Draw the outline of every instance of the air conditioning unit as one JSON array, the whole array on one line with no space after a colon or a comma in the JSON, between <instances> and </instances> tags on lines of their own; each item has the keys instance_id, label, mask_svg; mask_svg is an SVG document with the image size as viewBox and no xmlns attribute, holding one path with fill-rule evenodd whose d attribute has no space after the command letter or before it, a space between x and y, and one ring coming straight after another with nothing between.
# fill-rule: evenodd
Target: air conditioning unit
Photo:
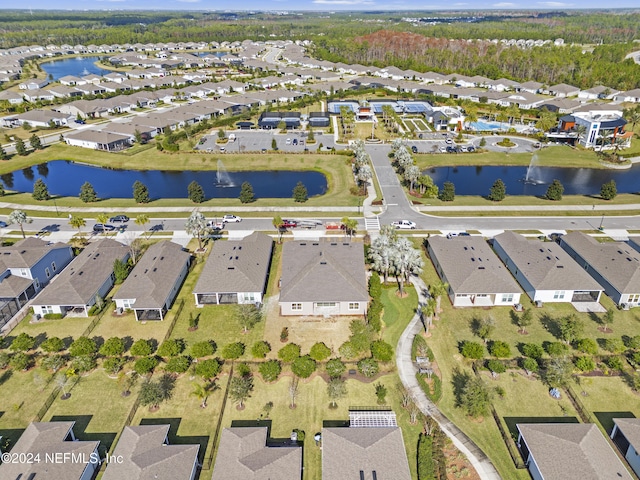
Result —
<instances>
[{"instance_id":1,"label":"air conditioning unit","mask_svg":"<svg viewBox=\"0 0 640 480\"><path fill-rule=\"evenodd\" d=\"M515 304L514 307L517 312L519 312L523 311L523 305L519 303L517 304Z\"/></svg>"},{"instance_id":2,"label":"air conditioning unit","mask_svg":"<svg viewBox=\"0 0 640 480\"><path fill-rule=\"evenodd\" d=\"M535 303L536 307L538 308L542 308L543 306L543 302L541 300L537 300Z\"/></svg>"},{"instance_id":3,"label":"air conditioning unit","mask_svg":"<svg viewBox=\"0 0 640 480\"><path fill-rule=\"evenodd\" d=\"M621 306L621 309L626 311L630 310L630 308L629 304L625 303L623 303L619 306Z\"/></svg>"}]
</instances>

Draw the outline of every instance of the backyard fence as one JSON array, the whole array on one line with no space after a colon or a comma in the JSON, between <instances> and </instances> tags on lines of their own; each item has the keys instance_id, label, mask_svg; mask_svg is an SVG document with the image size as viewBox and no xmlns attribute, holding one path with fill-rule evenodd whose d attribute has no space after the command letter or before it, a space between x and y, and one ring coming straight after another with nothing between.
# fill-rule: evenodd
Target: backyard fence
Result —
<instances>
[{"instance_id":1,"label":"backyard fence","mask_svg":"<svg viewBox=\"0 0 640 480\"><path fill-rule=\"evenodd\" d=\"M220 412L216 426L212 440L212 444L211 449L208 455L203 462L203 468L209 470L210 470L212 465L217 441L219 436L222 423L223 414L224 414L228 397L229 385L231 380L233 376L233 371L234 365L232 361L231 367L225 388L221 407Z\"/></svg>"},{"instance_id":2,"label":"backyard fence","mask_svg":"<svg viewBox=\"0 0 640 480\"><path fill-rule=\"evenodd\" d=\"M184 299L181 299L175 311L173 318L165 335L163 342L168 340L170 337L172 333L174 327L181 314L184 307L185 301Z\"/></svg>"},{"instance_id":3,"label":"backyard fence","mask_svg":"<svg viewBox=\"0 0 640 480\"><path fill-rule=\"evenodd\" d=\"M38 411L32 421L37 422L43 421L42 420L62 389L62 386L56 386L52 392L49 395L42 406ZM80 381L80 377L76 377L71 384L67 387L67 391L69 391Z\"/></svg>"}]
</instances>

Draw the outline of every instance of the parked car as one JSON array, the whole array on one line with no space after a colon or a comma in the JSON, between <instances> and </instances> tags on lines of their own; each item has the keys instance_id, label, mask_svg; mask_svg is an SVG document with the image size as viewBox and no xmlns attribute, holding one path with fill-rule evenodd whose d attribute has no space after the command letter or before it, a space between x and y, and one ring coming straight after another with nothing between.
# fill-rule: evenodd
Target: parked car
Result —
<instances>
[{"instance_id":1,"label":"parked car","mask_svg":"<svg viewBox=\"0 0 640 480\"><path fill-rule=\"evenodd\" d=\"M418 149L417 146L413 145L412 147L411 145L411 149L412 153L416 154L418 153Z\"/></svg>"},{"instance_id":2,"label":"parked car","mask_svg":"<svg viewBox=\"0 0 640 480\"><path fill-rule=\"evenodd\" d=\"M99 232L101 233L107 231L113 231L117 228L114 226L109 224L105 224L97 223L93 226L93 231L95 232Z\"/></svg>"},{"instance_id":3,"label":"parked car","mask_svg":"<svg viewBox=\"0 0 640 480\"><path fill-rule=\"evenodd\" d=\"M451 138L447 138L446 137L445 142L450 145L453 144L453 140Z\"/></svg>"},{"instance_id":4,"label":"parked car","mask_svg":"<svg viewBox=\"0 0 640 480\"><path fill-rule=\"evenodd\" d=\"M219 149L219 150L221 153L226 151L225 147L224 146L220 146Z\"/></svg>"},{"instance_id":5,"label":"parked car","mask_svg":"<svg viewBox=\"0 0 640 480\"><path fill-rule=\"evenodd\" d=\"M210 221L208 222L207 223L207 227L212 229L215 230L220 230L224 229L224 222L214 221Z\"/></svg>"},{"instance_id":6,"label":"parked car","mask_svg":"<svg viewBox=\"0 0 640 480\"><path fill-rule=\"evenodd\" d=\"M406 220L402 220L398 221L392 222L392 226L397 229L416 229L416 223L412 221Z\"/></svg>"},{"instance_id":7,"label":"parked car","mask_svg":"<svg viewBox=\"0 0 640 480\"><path fill-rule=\"evenodd\" d=\"M295 220L283 219L281 225L280 223L280 228L294 228L297 226L298 222Z\"/></svg>"},{"instance_id":8,"label":"parked car","mask_svg":"<svg viewBox=\"0 0 640 480\"><path fill-rule=\"evenodd\" d=\"M116 215L118 216L111 217L109 220L110 223L125 223L129 221L130 219L128 216L124 215Z\"/></svg>"},{"instance_id":9,"label":"parked car","mask_svg":"<svg viewBox=\"0 0 640 480\"><path fill-rule=\"evenodd\" d=\"M291 139L289 138L287 138L285 143L287 144L285 145L290 145L291 143Z\"/></svg>"},{"instance_id":10,"label":"parked car","mask_svg":"<svg viewBox=\"0 0 640 480\"><path fill-rule=\"evenodd\" d=\"M3 221L0 221L0 228L4 228L8 226L7 222Z\"/></svg>"},{"instance_id":11,"label":"parked car","mask_svg":"<svg viewBox=\"0 0 640 480\"><path fill-rule=\"evenodd\" d=\"M225 223L237 223L242 221L242 218L238 216L229 214L227 214L222 217L222 222Z\"/></svg>"},{"instance_id":12,"label":"parked car","mask_svg":"<svg viewBox=\"0 0 640 480\"><path fill-rule=\"evenodd\" d=\"M475 152L475 147L472 145L471 145L467 147L467 152L471 153Z\"/></svg>"},{"instance_id":13,"label":"parked car","mask_svg":"<svg viewBox=\"0 0 640 480\"><path fill-rule=\"evenodd\" d=\"M446 148L446 152L449 153L456 153L457 151L456 147L452 146L447 146Z\"/></svg>"},{"instance_id":14,"label":"parked car","mask_svg":"<svg viewBox=\"0 0 640 480\"><path fill-rule=\"evenodd\" d=\"M84 125L86 122L84 120L80 119L78 119L74 120L74 123L79 124L80 124Z\"/></svg>"},{"instance_id":15,"label":"parked car","mask_svg":"<svg viewBox=\"0 0 640 480\"><path fill-rule=\"evenodd\" d=\"M298 144L298 140L294 138L292 142L293 145L297 145Z\"/></svg>"}]
</instances>

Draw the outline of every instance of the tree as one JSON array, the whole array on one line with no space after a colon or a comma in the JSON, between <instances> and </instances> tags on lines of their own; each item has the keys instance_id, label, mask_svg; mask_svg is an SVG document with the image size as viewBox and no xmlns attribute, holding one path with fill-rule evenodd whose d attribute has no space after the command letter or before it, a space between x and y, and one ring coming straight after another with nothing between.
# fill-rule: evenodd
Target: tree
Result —
<instances>
[{"instance_id":1,"label":"tree","mask_svg":"<svg viewBox=\"0 0 640 480\"><path fill-rule=\"evenodd\" d=\"M300 356L300 346L294 343L290 343L282 347L278 352L278 358L287 363L290 363Z\"/></svg>"},{"instance_id":2,"label":"tree","mask_svg":"<svg viewBox=\"0 0 640 480\"><path fill-rule=\"evenodd\" d=\"M459 401L460 406L465 409L467 415L475 418L484 416L489 410L492 398L492 392L483 380L477 377L474 377L469 379L463 387L462 390Z\"/></svg>"},{"instance_id":3,"label":"tree","mask_svg":"<svg viewBox=\"0 0 640 480\"><path fill-rule=\"evenodd\" d=\"M194 180L188 186L188 197L192 202L196 203L200 203L204 202L206 198L205 193L203 187L199 183Z\"/></svg>"},{"instance_id":4,"label":"tree","mask_svg":"<svg viewBox=\"0 0 640 480\"><path fill-rule=\"evenodd\" d=\"M503 341L493 341L489 349L490 353L494 356L498 358L507 358L511 356L511 353L509 344Z\"/></svg>"},{"instance_id":5,"label":"tree","mask_svg":"<svg viewBox=\"0 0 640 480\"><path fill-rule=\"evenodd\" d=\"M52 353L59 352L65 349L65 344L63 340L58 337L50 337L43 341L40 347L44 351L48 353Z\"/></svg>"},{"instance_id":6,"label":"tree","mask_svg":"<svg viewBox=\"0 0 640 480\"><path fill-rule=\"evenodd\" d=\"M14 224L18 224L20 228L23 238L27 238L26 237L23 226L25 224L29 224L33 222L33 219L29 218L25 212L21 210L14 210L9 214L8 219L8 225Z\"/></svg>"},{"instance_id":7,"label":"tree","mask_svg":"<svg viewBox=\"0 0 640 480\"><path fill-rule=\"evenodd\" d=\"M388 362L392 360L393 356L393 347L388 343L382 340L377 340L372 342L370 347L372 356L374 359L383 362Z\"/></svg>"},{"instance_id":8,"label":"tree","mask_svg":"<svg viewBox=\"0 0 640 480\"><path fill-rule=\"evenodd\" d=\"M73 341L69 348L69 354L73 357L92 355L97 351L97 346L95 341L85 336L82 336Z\"/></svg>"},{"instance_id":9,"label":"tree","mask_svg":"<svg viewBox=\"0 0 640 480\"><path fill-rule=\"evenodd\" d=\"M384 405L385 403L386 396L388 392L388 389L381 383L379 382L374 385L376 397L377 397L377 403L380 405Z\"/></svg>"},{"instance_id":10,"label":"tree","mask_svg":"<svg viewBox=\"0 0 640 480\"><path fill-rule=\"evenodd\" d=\"M607 325L611 325L614 322L615 318L615 312L614 308L611 307L610 306L602 317L602 322L604 326L602 331L606 332L609 330Z\"/></svg>"},{"instance_id":11,"label":"tree","mask_svg":"<svg viewBox=\"0 0 640 480\"><path fill-rule=\"evenodd\" d=\"M539 367L537 360L533 358L524 358L522 361L522 368L526 371L529 376L530 374L538 371Z\"/></svg>"},{"instance_id":12,"label":"tree","mask_svg":"<svg viewBox=\"0 0 640 480\"><path fill-rule=\"evenodd\" d=\"M253 189L252 185L246 181L242 183L240 192L239 196L239 200L243 203L251 203L256 200Z\"/></svg>"},{"instance_id":13,"label":"tree","mask_svg":"<svg viewBox=\"0 0 640 480\"><path fill-rule=\"evenodd\" d=\"M316 369L316 362L308 355L297 357L292 363L291 368L293 374L301 378L308 378Z\"/></svg>"},{"instance_id":14,"label":"tree","mask_svg":"<svg viewBox=\"0 0 640 480\"><path fill-rule=\"evenodd\" d=\"M250 376L234 376L229 383L228 395L234 402L238 403L238 409L244 409L244 402L250 397L253 390L253 378Z\"/></svg>"},{"instance_id":15,"label":"tree","mask_svg":"<svg viewBox=\"0 0 640 480\"><path fill-rule=\"evenodd\" d=\"M79 198L83 203L91 203L97 201L97 195L93 186L89 181L83 183L80 189Z\"/></svg>"},{"instance_id":16,"label":"tree","mask_svg":"<svg viewBox=\"0 0 640 480\"><path fill-rule=\"evenodd\" d=\"M345 233L352 237L353 234L357 231L358 225L358 221L345 216L341 220L341 222L344 228Z\"/></svg>"},{"instance_id":17,"label":"tree","mask_svg":"<svg viewBox=\"0 0 640 480\"><path fill-rule=\"evenodd\" d=\"M308 192L306 187L300 180L296 185L293 190L293 198L295 202L300 203L305 203L308 199ZM247 202L242 202L245 203Z\"/></svg>"},{"instance_id":18,"label":"tree","mask_svg":"<svg viewBox=\"0 0 640 480\"><path fill-rule=\"evenodd\" d=\"M274 138L273 137L271 144L271 149L275 151L276 150L278 150L277 143L276 139Z\"/></svg>"},{"instance_id":19,"label":"tree","mask_svg":"<svg viewBox=\"0 0 640 480\"><path fill-rule=\"evenodd\" d=\"M483 340L486 344L491 335L495 329L495 320L491 317L487 317L480 320L475 319L474 326L475 334Z\"/></svg>"},{"instance_id":20,"label":"tree","mask_svg":"<svg viewBox=\"0 0 640 480\"><path fill-rule=\"evenodd\" d=\"M265 382L271 382L276 381L282 370L281 363L277 360L268 360L268 361L261 363L258 369Z\"/></svg>"},{"instance_id":21,"label":"tree","mask_svg":"<svg viewBox=\"0 0 640 480\"><path fill-rule=\"evenodd\" d=\"M594 355L598 353L598 346L596 341L591 338L583 338L575 342L575 348L580 352L588 354Z\"/></svg>"},{"instance_id":22,"label":"tree","mask_svg":"<svg viewBox=\"0 0 640 480\"><path fill-rule=\"evenodd\" d=\"M141 385L139 396L139 401L141 405L155 409L159 408L160 404L165 401L170 399L173 395L173 391L175 387L175 379L173 375L165 373L159 380L155 381L148 379Z\"/></svg>"},{"instance_id":23,"label":"tree","mask_svg":"<svg viewBox=\"0 0 640 480\"><path fill-rule=\"evenodd\" d=\"M215 349L214 344L210 341L201 341L195 343L191 345L190 351L191 355L195 358L200 358L213 355L215 353Z\"/></svg>"},{"instance_id":24,"label":"tree","mask_svg":"<svg viewBox=\"0 0 640 480\"><path fill-rule=\"evenodd\" d=\"M405 181L409 182L409 190L412 191L414 190L414 186L421 174L420 168L416 165L411 165L405 168L403 178L404 176Z\"/></svg>"},{"instance_id":25,"label":"tree","mask_svg":"<svg viewBox=\"0 0 640 480\"><path fill-rule=\"evenodd\" d=\"M36 340L35 338L24 332L22 332L14 338L11 344L10 349L17 352L22 352L30 350L35 346Z\"/></svg>"},{"instance_id":26,"label":"tree","mask_svg":"<svg viewBox=\"0 0 640 480\"><path fill-rule=\"evenodd\" d=\"M122 283L127 277L129 273L129 266L127 262L120 259L115 259L113 265L113 271L115 279L115 284L118 285Z\"/></svg>"},{"instance_id":27,"label":"tree","mask_svg":"<svg viewBox=\"0 0 640 480\"><path fill-rule=\"evenodd\" d=\"M290 408L294 408L296 407L295 400L299 394L299 390L298 385L299 385L299 381L298 377L295 376L290 379L288 387L288 391L290 400Z\"/></svg>"},{"instance_id":28,"label":"tree","mask_svg":"<svg viewBox=\"0 0 640 480\"><path fill-rule=\"evenodd\" d=\"M455 187L453 183L449 181L443 183L443 187L438 196L439 200L447 202L454 201L455 197Z\"/></svg>"},{"instance_id":29,"label":"tree","mask_svg":"<svg viewBox=\"0 0 640 480\"><path fill-rule=\"evenodd\" d=\"M224 359L233 360L240 358L244 354L245 346L242 342L234 342L229 344L228 344L222 349L221 354Z\"/></svg>"},{"instance_id":30,"label":"tree","mask_svg":"<svg viewBox=\"0 0 640 480\"><path fill-rule=\"evenodd\" d=\"M530 358L533 358L537 360L541 359L544 354L544 349L540 345L532 343L527 343L529 344L524 344L520 347L522 354Z\"/></svg>"},{"instance_id":31,"label":"tree","mask_svg":"<svg viewBox=\"0 0 640 480\"><path fill-rule=\"evenodd\" d=\"M146 214L138 214L134 220L134 224L141 226L144 230L145 225L150 222L149 216Z\"/></svg>"},{"instance_id":32,"label":"tree","mask_svg":"<svg viewBox=\"0 0 640 480\"><path fill-rule=\"evenodd\" d=\"M357 363L357 367L359 372L363 375L368 378L375 376L379 370L379 366L376 360L372 358L364 358Z\"/></svg>"},{"instance_id":33,"label":"tree","mask_svg":"<svg viewBox=\"0 0 640 480\"><path fill-rule=\"evenodd\" d=\"M5 149L0 145L0 160L8 160L9 158L9 156Z\"/></svg>"},{"instance_id":34,"label":"tree","mask_svg":"<svg viewBox=\"0 0 640 480\"><path fill-rule=\"evenodd\" d=\"M480 359L484 357L484 346L480 343L469 341L463 341L461 349L461 353L465 358L476 359Z\"/></svg>"},{"instance_id":35,"label":"tree","mask_svg":"<svg viewBox=\"0 0 640 480\"><path fill-rule=\"evenodd\" d=\"M267 354L271 351L271 347L269 343L265 341L259 341L253 344L251 349L251 353L254 358L265 358Z\"/></svg>"},{"instance_id":36,"label":"tree","mask_svg":"<svg viewBox=\"0 0 640 480\"><path fill-rule=\"evenodd\" d=\"M39 201L49 200L50 196L46 185L42 179L37 179L33 186L33 191L32 196L34 200Z\"/></svg>"},{"instance_id":37,"label":"tree","mask_svg":"<svg viewBox=\"0 0 640 480\"><path fill-rule=\"evenodd\" d=\"M219 388L216 382L209 382L202 384L196 382L192 382L193 389L190 395L194 396L201 401L200 408L207 408L207 401L209 394Z\"/></svg>"},{"instance_id":38,"label":"tree","mask_svg":"<svg viewBox=\"0 0 640 480\"><path fill-rule=\"evenodd\" d=\"M198 239L199 250L202 251L202 241L204 237L210 232L210 228L207 226L207 222L205 217L201 212L193 211L185 224L185 229L188 234Z\"/></svg>"},{"instance_id":39,"label":"tree","mask_svg":"<svg viewBox=\"0 0 640 480\"><path fill-rule=\"evenodd\" d=\"M564 188L560 181L556 179L554 179L547 189L545 196L548 200L557 201L562 200L562 196L564 191Z\"/></svg>"},{"instance_id":40,"label":"tree","mask_svg":"<svg viewBox=\"0 0 640 480\"><path fill-rule=\"evenodd\" d=\"M319 362L323 361L331 355L331 349L322 342L317 342L312 346L310 350L309 355L312 359Z\"/></svg>"},{"instance_id":41,"label":"tree","mask_svg":"<svg viewBox=\"0 0 640 480\"><path fill-rule=\"evenodd\" d=\"M152 354L154 349L150 341L145 339L139 339L133 343L130 349L131 355L136 356L147 356Z\"/></svg>"},{"instance_id":42,"label":"tree","mask_svg":"<svg viewBox=\"0 0 640 480\"><path fill-rule=\"evenodd\" d=\"M182 373L186 372L189 368L191 364L191 358L187 356L174 356L169 359L164 367L165 371L176 373Z\"/></svg>"},{"instance_id":43,"label":"tree","mask_svg":"<svg viewBox=\"0 0 640 480\"><path fill-rule=\"evenodd\" d=\"M99 353L104 356L118 356L123 354L125 350L125 346L124 342L121 338L117 337L111 337L105 341L103 345L99 348Z\"/></svg>"},{"instance_id":44,"label":"tree","mask_svg":"<svg viewBox=\"0 0 640 480\"><path fill-rule=\"evenodd\" d=\"M566 357L552 357L547 363L544 376L547 383L552 387L561 387L567 384L567 383L571 377L573 366L572 362Z\"/></svg>"},{"instance_id":45,"label":"tree","mask_svg":"<svg viewBox=\"0 0 640 480\"><path fill-rule=\"evenodd\" d=\"M66 364L66 360L64 355L50 355L43 359L41 365L44 369L51 370L55 374Z\"/></svg>"},{"instance_id":46,"label":"tree","mask_svg":"<svg viewBox=\"0 0 640 480\"><path fill-rule=\"evenodd\" d=\"M333 358L328 361L325 366L325 369L330 378L334 378L339 377L345 372L346 368L345 364L338 358Z\"/></svg>"},{"instance_id":47,"label":"tree","mask_svg":"<svg viewBox=\"0 0 640 480\"><path fill-rule=\"evenodd\" d=\"M504 373L506 370L504 363L500 361L495 359L492 359L487 362L487 368L493 373L497 374Z\"/></svg>"},{"instance_id":48,"label":"tree","mask_svg":"<svg viewBox=\"0 0 640 480\"><path fill-rule=\"evenodd\" d=\"M489 194L488 199L495 202L499 202L503 200L506 196L506 187L504 183L501 179L497 179L492 186Z\"/></svg>"},{"instance_id":49,"label":"tree","mask_svg":"<svg viewBox=\"0 0 640 480\"><path fill-rule=\"evenodd\" d=\"M554 113L549 111L544 107L540 112L538 121L536 123L536 128L545 132L554 127L557 123L557 118Z\"/></svg>"},{"instance_id":50,"label":"tree","mask_svg":"<svg viewBox=\"0 0 640 480\"><path fill-rule=\"evenodd\" d=\"M216 359L205 359L207 360L200 361L196 364L195 371L196 375L203 377L206 381L215 377L219 374L221 366L220 362Z\"/></svg>"},{"instance_id":51,"label":"tree","mask_svg":"<svg viewBox=\"0 0 640 480\"><path fill-rule=\"evenodd\" d=\"M520 327L519 330L520 333L525 334L526 332L526 327L532 323L533 317L531 308L526 308L521 314L517 316L516 321L518 326Z\"/></svg>"},{"instance_id":52,"label":"tree","mask_svg":"<svg viewBox=\"0 0 640 480\"><path fill-rule=\"evenodd\" d=\"M331 402L331 408L337 408L337 400L346 397L347 393L346 382L341 378L331 378L327 384L327 394Z\"/></svg>"},{"instance_id":53,"label":"tree","mask_svg":"<svg viewBox=\"0 0 640 480\"><path fill-rule=\"evenodd\" d=\"M247 304L241 304L236 307L235 316L240 325L243 329L244 333L246 333L255 326L258 322L262 320L263 316L263 310L252 303Z\"/></svg>"},{"instance_id":54,"label":"tree","mask_svg":"<svg viewBox=\"0 0 640 480\"><path fill-rule=\"evenodd\" d=\"M568 316L563 318L559 322L559 327L562 340L567 344L571 344L581 336L584 330L584 322L580 319L574 314Z\"/></svg>"},{"instance_id":55,"label":"tree","mask_svg":"<svg viewBox=\"0 0 640 480\"><path fill-rule=\"evenodd\" d=\"M139 181L135 181L133 185L133 197L136 203L150 203L150 198L148 189L146 185Z\"/></svg>"},{"instance_id":56,"label":"tree","mask_svg":"<svg viewBox=\"0 0 640 480\"><path fill-rule=\"evenodd\" d=\"M276 230L277 230L279 235L278 238L278 243L282 243L282 237L286 230L286 229L283 225L283 220L281 216L279 215L275 215L272 220L272 224Z\"/></svg>"},{"instance_id":57,"label":"tree","mask_svg":"<svg viewBox=\"0 0 640 480\"><path fill-rule=\"evenodd\" d=\"M396 241L391 257L391 268L397 279L399 286L400 295L404 295L404 283L409 280L411 274L419 274L422 270L423 262L420 251L414 247L412 243L407 238L403 237Z\"/></svg>"},{"instance_id":58,"label":"tree","mask_svg":"<svg viewBox=\"0 0 640 480\"><path fill-rule=\"evenodd\" d=\"M142 357L136 360L134 364L134 369L138 374L143 375L150 373L157 367L159 361L156 357L152 356Z\"/></svg>"},{"instance_id":59,"label":"tree","mask_svg":"<svg viewBox=\"0 0 640 480\"><path fill-rule=\"evenodd\" d=\"M162 357L173 357L177 356L183 352L185 347L183 339L168 339L163 342L158 349L157 354Z\"/></svg>"},{"instance_id":60,"label":"tree","mask_svg":"<svg viewBox=\"0 0 640 480\"><path fill-rule=\"evenodd\" d=\"M436 318L438 313L442 312L441 304L441 300L442 296L446 294L449 288L449 283L438 280L429 286L429 293L432 298L435 298L436 304L436 312L435 310Z\"/></svg>"},{"instance_id":61,"label":"tree","mask_svg":"<svg viewBox=\"0 0 640 480\"><path fill-rule=\"evenodd\" d=\"M27 151L24 141L20 138L18 138L15 143L15 147L16 153L21 156L26 156L28 152Z\"/></svg>"},{"instance_id":62,"label":"tree","mask_svg":"<svg viewBox=\"0 0 640 480\"><path fill-rule=\"evenodd\" d=\"M35 134L32 134L29 140L31 148L34 150L41 150L42 148L42 143L40 138L34 133Z\"/></svg>"},{"instance_id":63,"label":"tree","mask_svg":"<svg viewBox=\"0 0 640 480\"><path fill-rule=\"evenodd\" d=\"M600 195L605 200L610 200L614 199L617 195L617 188L615 180L612 179L608 182L604 183L601 188Z\"/></svg>"}]
</instances>

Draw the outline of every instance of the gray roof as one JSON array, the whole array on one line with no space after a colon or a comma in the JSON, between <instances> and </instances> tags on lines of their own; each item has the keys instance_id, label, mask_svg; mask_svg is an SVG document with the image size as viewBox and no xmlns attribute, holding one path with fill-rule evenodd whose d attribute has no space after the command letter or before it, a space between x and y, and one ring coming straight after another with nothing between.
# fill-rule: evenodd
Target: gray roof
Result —
<instances>
[{"instance_id":1,"label":"gray roof","mask_svg":"<svg viewBox=\"0 0 640 480\"><path fill-rule=\"evenodd\" d=\"M364 473L364 480L372 480L374 470L378 479L410 480L411 476L401 430L399 427L369 427L363 428L344 427L340 428L322 428L322 480L331 480L361 479L360 470Z\"/></svg>"},{"instance_id":2,"label":"gray roof","mask_svg":"<svg viewBox=\"0 0 640 480\"><path fill-rule=\"evenodd\" d=\"M128 258L129 252L126 246L116 241L109 239L102 239L88 245L56 278L36 296L32 303L34 305L88 305L91 300L113 271L113 264L116 259L124 260Z\"/></svg>"},{"instance_id":3,"label":"gray roof","mask_svg":"<svg viewBox=\"0 0 640 480\"><path fill-rule=\"evenodd\" d=\"M166 302L177 279L190 259L190 254L179 245L169 241L162 241L150 246L113 297L115 299L135 299L132 309L162 308Z\"/></svg>"},{"instance_id":4,"label":"gray roof","mask_svg":"<svg viewBox=\"0 0 640 480\"><path fill-rule=\"evenodd\" d=\"M601 291L602 287L582 268L555 242L542 242L538 240L530 240L519 234L510 231L506 231L494 237L494 242L498 243L506 253L516 267L536 290L568 290Z\"/></svg>"},{"instance_id":5,"label":"gray roof","mask_svg":"<svg viewBox=\"0 0 640 480\"><path fill-rule=\"evenodd\" d=\"M112 455L124 457L122 462L109 462L102 478L104 480L191 480L191 475L198 457L200 444L178 445L170 445L164 444L171 425L142 425L138 426L126 426Z\"/></svg>"},{"instance_id":6,"label":"gray roof","mask_svg":"<svg viewBox=\"0 0 640 480\"><path fill-rule=\"evenodd\" d=\"M12 454L21 453L40 455L40 462L29 463L25 462L8 462L0 465L0 478L5 479L29 478L40 479L60 479L71 480L80 479L88 464L91 455L98 447L100 441L65 441L75 422L46 422L40 423L34 422L29 424L19 439L11 450ZM51 461L45 462L45 454L72 454L79 458L87 458L87 463L80 461L61 461L57 462Z\"/></svg>"},{"instance_id":7,"label":"gray roof","mask_svg":"<svg viewBox=\"0 0 640 480\"><path fill-rule=\"evenodd\" d=\"M130 139L130 135L123 135L106 131L92 130L83 130L68 134L64 138L102 144L109 144L126 141Z\"/></svg>"},{"instance_id":8,"label":"gray roof","mask_svg":"<svg viewBox=\"0 0 640 480\"><path fill-rule=\"evenodd\" d=\"M550 423L548 424L518 424L517 427L540 471L545 480L632 480L631 476L608 442L595 424Z\"/></svg>"},{"instance_id":9,"label":"gray roof","mask_svg":"<svg viewBox=\"0 0 640 480\"><path fill-rule=\"evenodd\" d=\"M359 242L339 242L328 240L318 241L294 241L284 243L282 251L282 270L280 302L361 301L369 301L364 259L364 245Z\"/></svg>"},{"instance_id":10,"label":"gray roof","mask_svg":"<svg viewBox=\"0 0 640 480\"><path fill-rule=\"evenodd\" d=\"M10 274L6 277L0 282L0 298L16 298L30 286L32 285L34 281L28 278Z\"/></svg>"},{"instance_id":11,"label":"gray roof","mask_svg":"<svg viewBox=\"0 0 640 480\"><path fill-rule=\"evenodd\" d=\"M455 237L449 239L442 236L431 236L428 240L429 245L436 257L453 292L457 294L469 294L519 293L521 290L507 269L482 237L470 236Z\"/></svg>"},{"instance_id":12,"label":"gray roof","mask_svg":"<svg viewBox=\"0 0 640 480\"><path fill-rule=\"evenodd\" d=\"M613 420L619 429L630 444L636 451L640 451L640 418L614 418Z\"/></svg>"},{"instance_id":13,"label":"gray roof","mask_svg":"<svg viewBox=\"0 0 640 480\"><path fill-rule=\"evenodd\" d=\"M619 293L640 293L640 253L623 242L608 242L600 243L594 238L581 232L575 231L561 237L561 243L565 243L586 261L589 265L612 285Z\"/></svg>"},{"instance_id":14,"label":"gray roof","mask_svg":"<svg viewBox=\"0 0 640 480\"><path fill-rule=\"evenodd\" d=\"M193 291L194 293L201 294L220 292L264 292L270 263L273 244L272 238L264 234L255 232L241 240L215 241L210 254Z\"/></svg>"},{"instance_id":15,"label":"gray roof","mask_svg":"<svg viewBox=\"0 0 640 480\"><path fill-rule=\"evenodd\" d=\"M0 247L0 270L12 268L31 268L52 250L63 248L67 249L72 248L68 245L60 242L56 243L52 243L32 237L21 240L10 246Z\"/></svg>"},{"instance_id":16,"label":"gray roof","mask_svg":"<svg viewBox=\"0 0 640 480\"><path fill-rule=\"evenodd\" d=\"M301 478L302 466L302 448L295 446L267 446L268 427L233 427L224 429L222 433L213 473L212 480L293 480Z\"/></svg>"}]
</instances>

